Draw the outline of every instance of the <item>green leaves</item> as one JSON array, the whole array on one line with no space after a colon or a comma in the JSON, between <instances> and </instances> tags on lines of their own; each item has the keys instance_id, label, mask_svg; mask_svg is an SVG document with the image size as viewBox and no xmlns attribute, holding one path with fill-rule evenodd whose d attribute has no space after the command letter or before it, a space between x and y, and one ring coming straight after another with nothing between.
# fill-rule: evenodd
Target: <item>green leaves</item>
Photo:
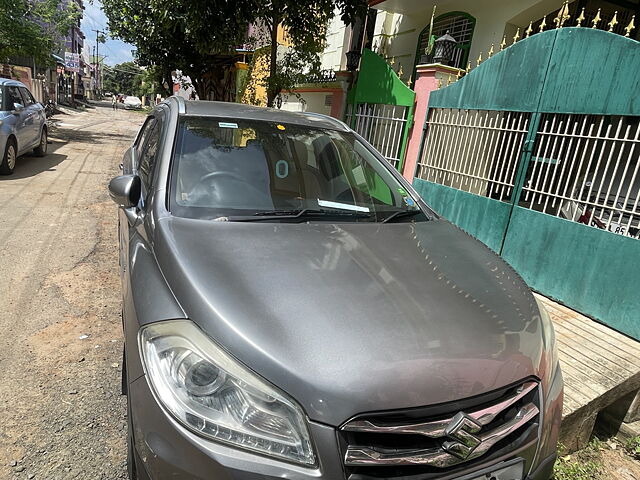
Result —
<instances>
[{"instance_id":1,"label":"green leaves","mask_svg":"<svg viewBox=\"0 0 640 480\"><path fill-rule=\"evenodd\" d=\"M80 16L80 11L75 3L68 3L63 0L40 0L36 2L29 2L25 0L3 0L3 4L0 10L0 62L11 56L33 56L39 64L52 64L51 53L60 51L65 37L70 28L77 22Z\"/></svg>"}]
</instances>

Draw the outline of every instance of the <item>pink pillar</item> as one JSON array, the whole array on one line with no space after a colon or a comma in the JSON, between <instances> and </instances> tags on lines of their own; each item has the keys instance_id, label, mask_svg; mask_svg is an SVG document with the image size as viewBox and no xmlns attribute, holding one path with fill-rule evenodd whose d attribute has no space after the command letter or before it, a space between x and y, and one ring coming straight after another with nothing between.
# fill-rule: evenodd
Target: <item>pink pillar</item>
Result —
<instances>
[{"instance_id":1,"label":"pink pillar","mask_svg":"<svg viewBox=\"0 0 640 480\"><path fill-rule=\"evenodd\" d=\"M330 116L338 119L343 120L345 112L347 92L350 84L352 73L347 71L338 71L336 74L336 79L340 86L340 90L333 92L332 102Z\"/></svg>"},{"instance_id":2,"label":"pink pillar","mask_svg":"<svg viewBox=\"0 0 640 480\"><path fill-rule=\"evenodd\" d=\"M417 65L416 78L414 88L416 95L414 113L414 123L409 133L405 159L403 170L403 176L412 183L415 172L422 139L422 135L427 112L430 93L438 88L438 79L445 83L450 75L455 76L459 71L459 69L439 64Z\"/></svg>"}]
</instances>

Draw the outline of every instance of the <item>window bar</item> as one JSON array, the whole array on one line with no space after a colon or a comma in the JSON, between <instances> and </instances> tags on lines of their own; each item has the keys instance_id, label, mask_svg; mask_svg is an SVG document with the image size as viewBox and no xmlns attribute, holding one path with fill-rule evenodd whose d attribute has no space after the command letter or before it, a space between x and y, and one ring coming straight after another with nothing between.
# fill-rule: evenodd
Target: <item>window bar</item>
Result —
<instances>
[{"instance_id":1,"label":"window bar","mask_svg":"<svg viewBox=\"0 0 640 480\"><path fill-rule=\"evenodd\" d=\"M465 173L470 174L475 170L475 166L478 160L479 148L479 144L481 141L483 132L480 127L482 121L487 117L478 110L476 110L473 132L472 131L470 146L468 153L469 158L465 165ZM473 177L465 176L464 183L466 186L466 191L471 191L470 184Z\"/></svg>"},{"instance_id":2,"label":"window bar","mask_svg":"<svg viewBox=\"0 0 640 480\"><path fill-rule=\"evenodd\" d=\"M536 177L537 168L539 163L540 154L542 150L543 145L546 145L546 135L548 131L549 125L549 120L545 119L542 131L538 131L537 135L539 138L536 154L531 158L534 160L532 165L531 174L528 181L523 188L525 191L525 202L529 202L529 196L532 195L532 200L529 206L530 210L533 203L533 192L535 188L534 184Z\"/></svg>"},{"instance_id":3,"label":"window bar","mask_svg":"<svg viewBox=\"0 0 640 480\"><path fill-rule=\"evenodd\" d=\"M538 160L540 164L536 186L537 191L534 195L535 201L531 202L540 205L542 202L548 171L549 162L546 161L554 156L558 137L554 134L562 129L563 122L561 119L558 124L557 131L555 128L554 122L552 122L552 128L547 140L548 144L543 158ZM551 152L548 151L549 144L551 144ZM554 119L558 117L555 114ZM549 156L546 155L549 153Z\"/></svg>"},{"instance_id":4,"label":"window bar","mask_svg":"<svg viewBox=\"0 0 640 480\"><path fill-rule=\"evenodd\" d=\"M451 109L450 112L449 124L446 128L447 136L447 140L444 148L436 166L442 168L438 172L440 184L444 185L446 181L446 174L452 162L451 155L452 150L455 143L455 139L459 137L459 129L456 125L458 119L460 115L460 110Z\"/></svg>"},{"instance_id":5,"label":"window bar","mask_svg":"<svg viewBox=\"0 0 640 480\"><path fill-rule=\"evenodd\" d=\"M588 115L584 115L582 125L580 129L580 133L576 136L577 140L574 150L574 152L569 171L567 172L567 176L564 182L564 187L561 194L559 188L556 193L558 195L566 196L568 187L574 174L574 167L576 166L577 162L578 153L584 139L584 133L588 119ZM555 215L559 216L562 207L562 203L561 201L558 212ZM587 147L587 141L585 144L583 151L583 157ZM580 173L579 168L575 173L577 177ZM590 132L591 130L594 124L591 124ZM573 194L573 192L569 192L569 196Z\"/></svg>"},{"instance_id":6,"label":"window bar","mask_svg":"<svg viewBox=\"0 0 640 480\"><path fill-rule=\"evenodd\" d=\"M607 159L601 180L597 191L596 200L595 200L597 205L600 201L600 197L603 185L605 181L606 174L608 170L615 148L615 142L610 142L612 146L608 155ZM615 138L619 138L620 131L622 127L623 120L622 116L619 121L616 129ZM593 208L587 224L591 225L597 208ZM590 200L592 190L594 185L594 181L593 180L590 188L588 197ZM599 162L594 170L594 174L597 175L599 171Z\"/></svg>"},{"instance_id":7,"label":"window bar","mask_svg":"<svg viewBox=\"0 0 640 480\"><path fill-rule=\"evenodd\" d=\"M493 155L487 178L490 184L487 193L487 197L491 197L492 193L497 193L497 187L495 181L499 180L498 170L500 166L501 158L501 153L503 149L505 138L505 118L508 128L508 119L509 115L508 112L502 112L502 115L498 139L499 145Z\"/></svg>"},{"instance_id":8,"label":"window bar","mask_svg":"<svg viewBox=\"0 0 640 480\"><path fill-rule=\"evenodd\" d=\"M486 151L483 156L482 162L476 175L484 177L485 196L487 193L487 183L493 163L493 159L495 156L495 149L499 140L500 136L498 125L498 123L503 118L499 113L491 118L490 125L492 128L489 133L490 133L489 147Z\"/></svg>"},{"instance_id":9,"label":"window bar","mask_svg":"<svg viewBox=\"0 0 640 480\"><path fill-rule=\"evenodd\" d=\"M552 159L550 159L549 165L547 172L551 171L551 176L549 180L549 184L545 184L544 190L547 191L542 211L546 213L548 204L552 194L554 183L556 180L557 174L560 167L560 162L563 161L565 141L568 136L562 135L560 138L560 145L557 154L554 154ZM573 115L569 115L566 121L564 133L567 133L572 123L571 122ZM551 160L556 160L556 164L552 164Z\"/></svg>"},{"instance_id":10,"label":"window bar","mask_svg":"<svg viewBox=\"0 0 640 480\"><path fill-rule=\"evenodd\" d=\"M505 186L495 183L495 179L501 182L506 182L506 171L508 160L508 153L512 138L511 133L515 126L516 119L514 112L507 112L506 117L506 125L503 130L503 136L501 145L498 154L498 165L494 173L492 189L493 194L503 195ZM498 193L500 189L502 193Z\"/></svg>"},{"instance_id":11,"label":"window bar","mask_svg":"<svg viewBox=\"0 0 640 480\"><path fill-rule=\"evenodd\" d=\"M570 168L572 168L573 164L569 159L570 153L573 151L575 156L575 150L571 150L576 137L576 133L579 126L579 119L574 118L572 131L571 135L567 137L569 140L565 154L561 149L561 165L558 172L559 165L557 163L549 192L551 196L551 208L554 209L556 205L556 201L558 197L562 185L566 183L565 176L565 171L568 164L570 164Z\"/></svg>"},{"instance_id":12,"label":"window bar","mask_svg":"<svg viewBox=\"0 0 640 480\"><path fill-rule=\"evenodd\" d=\"M518 115L513 112L509 112L510 125L508 124L506 132L506 142L505 142L499 175L499 180L504 183L502 184L493 191L498 194L500 198L498 198L502 201L504 197L505 188L505 184L508 183L509 171L511 163L511 154L515 141L514 141L516 126L516 121L518 121Z\"/></svg>"},{"instance_id":13,"label":"window bar","mask_svg":"<svg viewBox=\"0 0 640 480\"><path fill-rule=\"evenodd\" d=\"M507 198L512 200L513 190L515 183L515 176L518 170L519 163L522 156L523 147L525 138L528 131L528 127L530 120L525 113L520 113L519 118L518 127L519 133L516 133L516 137L514 141L514 145L515 149L512 149L510 164L510 174L506 190ZM519 199L515 199L516 203Z\"/></svg>"},{"instance_id":14,"label":"window bar","mask_svg":"<svg viewBox=\"0 0 640 480\"><path fill-rule=\"evenodd\" d=\"M433 127L436 134L433 138L435 143L432 147L432 153L429 162L432 169L430 171L433 176L433 182L438 184L438 177L439 171L433 168L441 163L448 141L449 133L448 128L444 123L449 123L452 115L452 109L436 109L437 115L436 120L443 123L436 123ZM425 161L426 157L427 152L425 152Z\"/></svg>"},{"instance_id":15,"label":"window bar","mask_svg":"<svg viewBox=\"0 0 640 480\"><path fill-rule=\"evenodd\" d=\"M537 156L534 166L535 170L535 177L532 178L531 185L532 194L530 206L530 209L534 209L534 204L537 203L541 188L544 188L540 184L543 177L544 159L548 157L552 143L553 133L555 130L555 124L558 116L552 115L551 125L548 125L548 119L545 126L549 129L541 136L541 148L544 143L544 148L542 156Z\"/></svg>"},{"instance_id":16,"label":"window bar","mask_svg":"<svg viewBox=\"0 0 640 480\"><path fill-rule=\"evenodd\" d=\"M622 161L622 157L626 143L629 139L629 136L631 125L627 125L624 137L625 143L619 144L619 151L607 190L607 191L603 201L604 206L608 206L608 200L611 194L611 190L615 181L618 170ZM609 230L612 218L616 209L616 202L614 202L610 209L605 229ZM623 176L618 187L618 191L622 188L622 184L624 180L624 176ZM628 165L630 158L627 156L626 164ZM626 176L626 166L624 171ZM621 123L623 120L621 117Z\"/></svg>"},{"instance_id":17,"label":"window bar","mask_svg":"<svg viewBox=\"0 0 640 480\"><path fill-rule=\"evenodd\" d=\"M445 167L448 167L447 162L450 158L449 154L454 138L456 138L456 129L454 126L454 120L460 112L451 108L448 112L448 117L446 121L448 125L443 125L443 134L446 140L443 144L442 152L435 161L435 163L432 163L434 167L442 167L442 170L436 170L436 183L444 185L446 172Z\"/></svg>"},{"instance_id":18,"label":"window bar","mask_svg":"<svg viewBox=\"0 0 640 480\"><path fill-rule=\"evenodd\" d=\"M596 150L600 144L600 140L594 140L593 145L590 156L583 174L582 173L582 178L580 188L578 192L578 199L582 201L582 193L586 185L587 179L587 175L591 168L591 165L595 156ZM604 123L605 117L602 115L596 138L600 137ZM575 209L572 218L573 221L576 221L576 215L580 209ZM577 177L574 183L577 183L578 179ZM586 199L588 202L588 197ZM607 127L610 129L610 126ZM586 208L585 211L586 214Z\"/></svg>"},{"instance_id":19,"label":"window bar","mask_svg":"<svg viewBox=\"0 0 640 480\"><path fill-rule=\"evenodd\" d=\"M462 167L465 161L464 154L468 145L472 127L471 121L473 116L472 111L466 109L464 117L462 135L457 144L456 153L452 168L451 181L452 185L456 182L460 182L461 173Z\"/></svg>"},{"instance_id":20,"label":"window bar","mask_svg":"<svg viewBox=\"0 0 640 480\"><path fill-rule=\"evenodd\" d=\"M627 208L632 190L632 187L635 183L640 165L640 158L637 159L633 174L625 198L623 205L626 209ZM629 220L626 226L626 231L628 232L635 215L638 203L638 199L640 199L640 190L636 194L636 200L631 212ZM637 127L636 135L635 138L638 139L640 134L640 123ZM631 158L635 144L634 144L631 152L628 158Z\"/></svg>"},{"instance_id":21,"label":"window bar","mask_svg":"<svg viewBox=\"0 0 640 480\"><path fill-rule=\"evenodd\" d=\"M433 121L442 114L442 110L438 109L432 109L429 113L429 117L427 123L427 128L424 135L425 135L423 140L424 144L421 157L419 161L420 168L419 177L425 180L431 181L431 171L427 163L429 161L428 158L431 154L433 149L441 146L441 143L437 141L438 136L440 133L440 129L438 124Z\"/></svg>"}]
</instances>

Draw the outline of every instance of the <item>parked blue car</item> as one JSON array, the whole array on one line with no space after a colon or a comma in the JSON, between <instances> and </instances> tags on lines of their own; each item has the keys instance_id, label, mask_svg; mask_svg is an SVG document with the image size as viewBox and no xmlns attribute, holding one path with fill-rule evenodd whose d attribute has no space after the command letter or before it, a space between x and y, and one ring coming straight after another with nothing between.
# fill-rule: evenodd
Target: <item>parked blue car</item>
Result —
<instances>
[{"instance_id":1,"label":"parked blue car","mask_svg":"<svg viewBox=\"0 0 640 480\"><path fill-rule=\"evenodd\" d=\"M0 78L0 150L2 157L0 164L0 174L5 175L12 174L16 164L16 160L19 156L32 151L38 156L46 156L47 148L47 129L45 112L43 106L37 102L31 93L23 83L9 79Z\"/></svg>"}]
</instances>

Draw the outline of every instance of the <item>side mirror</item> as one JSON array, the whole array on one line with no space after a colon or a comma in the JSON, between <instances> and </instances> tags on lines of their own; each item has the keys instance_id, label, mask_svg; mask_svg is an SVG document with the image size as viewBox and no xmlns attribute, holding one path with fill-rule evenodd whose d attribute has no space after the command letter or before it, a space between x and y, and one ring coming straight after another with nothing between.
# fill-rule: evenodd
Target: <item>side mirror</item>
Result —
<instances>
[{"instance_id":1,"label":"side mirror","mask_svg":"<svg viewBox=\"0 0 640 480\"><path fill-rule=\"evenodd\" d=\"M135 175L121 175L112 179L109 184L109 194L113 201L121 207L128 208L136 206L140 200L141 190L141 181L139 176Z\"/></svg>"},{"instance_id":2,"label":"side mirror","mask_svg":"<svg viewBox=\"0 0 640 480\"><path fill-rule=\"evenodd\" d=\"M21 104L16 102L13 106L14 106L14 108L12 112L14 114L18 114L24 109L24 105Z\"/></svg>"}]
</instances>

